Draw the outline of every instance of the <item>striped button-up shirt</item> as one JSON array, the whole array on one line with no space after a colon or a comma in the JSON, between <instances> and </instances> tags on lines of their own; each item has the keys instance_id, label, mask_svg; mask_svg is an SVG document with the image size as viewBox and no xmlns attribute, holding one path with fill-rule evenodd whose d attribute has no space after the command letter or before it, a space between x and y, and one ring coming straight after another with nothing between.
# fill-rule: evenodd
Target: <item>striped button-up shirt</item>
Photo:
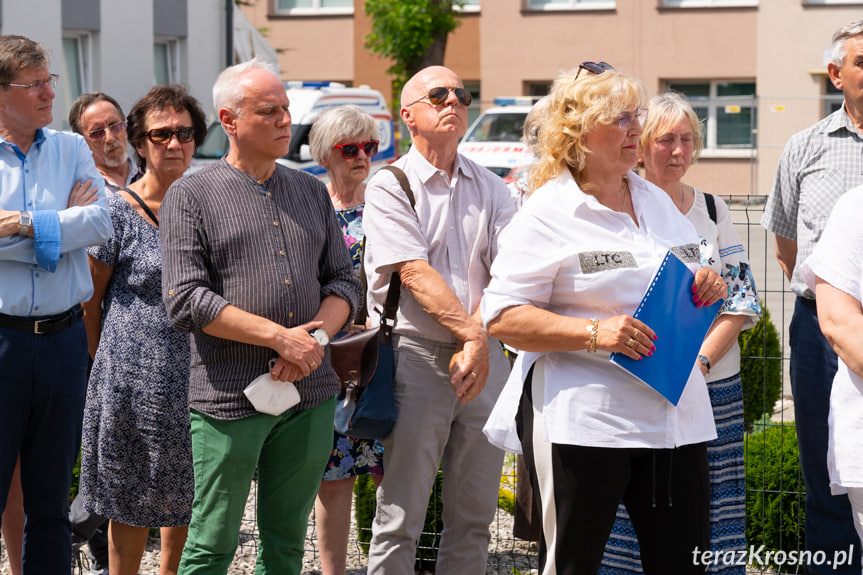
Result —
<instances>
[{"instance_id":1,"label":"striped button-up shirt","mask_svg":"<svg viewBox=\"0 0 863 575\"><path fill-rule=\"evenodd\" d=\"M809 128L794 135L787 144L779 163L772 190L765 207L761 225L774 234L797 242L797 255L791 282L792 292L814 300L814 294L807 288L798 271L819 240L836 200L847 191L863 183L863 135L852 123L843 107Z\"/></svg>"},{"instance_id":2,"label":"striped button-up shirt","mask_svg":"<svg viewBox=\"0 0 863 575\"><path fill-rule=\"evenodd\" d=\"M273 175L262 183L224 161L179 180L170 187L160 211L163 264L163 296L169 317L180 332L193 332L190 380L190 407L211 417L227 420L243 418L257 413L242 391L255 378L268 370L268 361L277 356L274 350L207 335L202 331L227 304L291 328L312 320L324 298L333 293L350 303L353 317L362 292L324 185L311 175L278 165ZM326 356L320 368L295 383L302 399L297 410L314 407L336 394L340 383Z\"/></svg>"}]
</instances>

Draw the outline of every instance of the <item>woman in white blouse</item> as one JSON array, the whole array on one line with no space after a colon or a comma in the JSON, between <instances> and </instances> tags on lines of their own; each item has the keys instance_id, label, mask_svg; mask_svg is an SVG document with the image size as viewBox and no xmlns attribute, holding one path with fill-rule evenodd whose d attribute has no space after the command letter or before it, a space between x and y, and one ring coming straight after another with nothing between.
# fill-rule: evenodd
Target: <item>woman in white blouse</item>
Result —
<instances>
[{"instance_id":1,"label":"woman in white blouse","mask_svg":"<svg viewBox=\"0 0 863 575\"><path fill-rule=\"evenodd\" d=\"M484 431L494 445L525 454L542 511L541 573L597 573L620 499L626 503L641 542L645 573L685 575L704 571L693 563L693 549L708 546L708 475L705 442L716 436L704 377L694 365L677 406L608 360L611 351L647 361L661 341L651 327L632 317L662 258L672 249L697 273L692 288L695 305L710 305L725 295L725 284L715 271L700 266L696 231L663 192L631 172L637 161L637 149L646 98L644 84L601 63L586 62L555 80L539 132L538 157L530 174L532 195L501 236L498 256L491 268L492 279L482 301L482 316L490 334L523 351Z\"/></svg>"},{"instance_id":2,"label":"woman in white blouse","mask_svg":"<svg viewBox=\"0 0 863 575\"><path fill-rule=\"evenodd\" d=\"M863 542L863 450L861 440L863 432L863 347L859 341L863 330L863 243L863 228L860 224L860 215L863 211L863 187L858 187L847 192L836 202L822 236L815 249L802 266L801 273L809 288L815 292L818 305L818 320L823 333L838 355L838 369L834 378L830 399L828 454L827 462L832 495L847 493L852 509L858 534Z\"/></svg>"},{"instance_id":3,"label":"woman in white blouse","mask_svg":"<svg viewBox=\"0 0 863 575\"><path fill-rule=\"evenodd\" d=\"M707 445L711 488L711 551L726 557L735 557L746 549L745 516L744 421L742 383L740 376L740 350L737 342L739 331L755 326L761 314L761 307L745 250L734 228L728 207L720 198L706 194L682 182L690 164L696 160L703 147L701 124L696 114L684 97L675 93L663 93L651 99L640 140L640 157L645 169L645 178L662 189L678 209L694 226L699 236L701 264L716 270L727 284L727 293L719 315L702 343L696 364L706 378L718 437ZM631 524L622 505L606 549L602 573L641 573L638 542L629 536ZM746 567L735 561L720 563L710 565L709 572L730 575L744 575Z\"/></svg>"}]
</instances>

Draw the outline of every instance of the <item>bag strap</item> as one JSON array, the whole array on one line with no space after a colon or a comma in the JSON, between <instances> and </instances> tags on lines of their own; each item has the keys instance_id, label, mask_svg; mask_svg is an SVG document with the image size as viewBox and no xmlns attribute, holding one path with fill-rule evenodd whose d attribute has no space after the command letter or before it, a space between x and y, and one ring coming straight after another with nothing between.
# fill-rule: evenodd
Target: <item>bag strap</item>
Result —
<instances>
[{"instance_id":1,"label":"bag strap","mask_svg":"<svg viewBox=\"0 0 863 575\"><path fill-rule=\"evenodd\" d=\"M717 214L714 195L707 193L703 193L705 200L708 214L713 223L717 225Z\"/></svg>"},{"instance_id":2,"label":"bag strap","mask_svg":"<svg viewBox=\"0 0 863 575\"><path fill-rule=\"evenodd\" d=\"M396 316L400 295L401 281L398 273L392 272L383 311L382 318L386 323L382 322L391 332ZM416 201L408 180L404 172L399 168L390 165L380 169L393 173L410 202L411 207L415 212L415 205ZM366 236L364 235L362 242L362 252L360 277L364 290L364 295L367 291L367 282L364 265L366 249ZM367 316L367 309L365 304L357 315L357 323L364 324Z\"/></svg>"},{"instance_id":3,"label":"bag strap","mask_svg":"<svg viewBox=\"0 0 863 575\"><path fill-rule=\"evenodd\" d=\"M127 187L122 190L126 192L134 199L135 199L151 219L155 222L156 226L160 225L158 219L152 211L142 199L133 191Z\"/></svg>"}]
</instances>

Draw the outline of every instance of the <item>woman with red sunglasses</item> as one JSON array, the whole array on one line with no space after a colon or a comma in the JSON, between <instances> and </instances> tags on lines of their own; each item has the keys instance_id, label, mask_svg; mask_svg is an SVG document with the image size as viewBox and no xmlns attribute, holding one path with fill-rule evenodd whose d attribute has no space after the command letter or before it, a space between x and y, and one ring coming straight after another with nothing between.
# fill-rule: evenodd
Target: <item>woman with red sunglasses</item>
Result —
<instances>
[{"instance_id":1,"label":"woman with red sunglasses","mask_svg":"<svg viewBox=\"0 0 863 575\"><path fill-rule=\"evenodd\" d=\"M378 151L378 129L375 119L356 105L346 105L328 110L317 119L310 133L310 151L313 159L326 169L330 178L327 188L354 264L355 273L360 274L363 232L362 221L364 205L365 181L370 172L371 159ZM379 486L383 472L383 447L379 441L346 437L334 432L333 449L325 470L315 505L316 528L321 560L322 575L344 575L346 568L346 558L353 488L357 475L372 475L375 487Z\"/></svg>"}]
</instances>

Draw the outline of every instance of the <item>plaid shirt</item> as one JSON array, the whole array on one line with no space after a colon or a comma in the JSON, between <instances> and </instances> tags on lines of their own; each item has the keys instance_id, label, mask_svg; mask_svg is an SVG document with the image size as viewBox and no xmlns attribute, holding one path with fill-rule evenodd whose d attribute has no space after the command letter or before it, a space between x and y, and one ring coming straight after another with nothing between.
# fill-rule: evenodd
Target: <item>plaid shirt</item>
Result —
<instances>
[{"instance_id":1,"label":"plaid shirt","mask_svg":"<svg viewBox=\"0 0 863 575\"><path fill-rule=\"evenodd\" d=\"M852 123L844 107L810 127L794 135L787 143L779 164L772 189L760 224L772 233L797 242L797 255L791 282L792 292L814 300L814 294L807 288L798 271L801 265L812 252L822 233L836 200L847 191L863 184L863 136Z\"/></svg>"}]
</instances>

